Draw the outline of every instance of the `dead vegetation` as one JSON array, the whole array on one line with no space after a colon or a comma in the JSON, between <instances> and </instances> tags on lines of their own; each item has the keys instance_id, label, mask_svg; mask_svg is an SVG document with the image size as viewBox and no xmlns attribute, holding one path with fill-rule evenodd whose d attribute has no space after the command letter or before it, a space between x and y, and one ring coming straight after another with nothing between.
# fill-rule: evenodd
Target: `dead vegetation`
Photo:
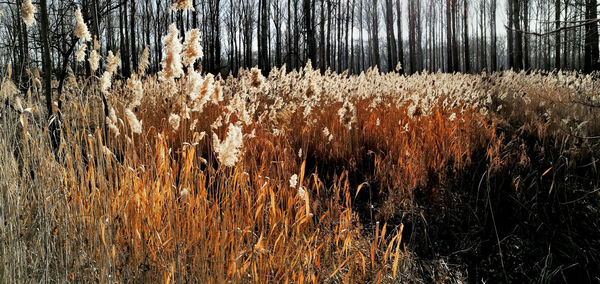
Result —
<instances>
[{"instance_id":1,"label":"dead vegetation","mask_svg":"<svg viewBox=\"0 0 600 284\"><path fill-rule=\"evenodd\" d=\"M115 81L107 95L111 114L104 118L100 88L71 78L61 113L59 147L53 150L36 93L35 75L30 93L20 95L5 76L1 90L4 103L0 123L0 202L1 279L8 280L57 282L68 281L154 281L315 282L332 281L357 282L459 282L467 280L525 281L598 280L598 148L599 110L577 101L598 101L598 81L578 74L529 74L508 72L488 75L421 74L409 77L372 71L357 77L340 74L320 75L309 66L301 71L275 72L265 79L257 70L243 72L239 78L215 78L210 75L175 81L168 87L153 77L143 77L143 98L135 108L129 108L136 95L130 84Z\"/></svg>"}]
</instances>

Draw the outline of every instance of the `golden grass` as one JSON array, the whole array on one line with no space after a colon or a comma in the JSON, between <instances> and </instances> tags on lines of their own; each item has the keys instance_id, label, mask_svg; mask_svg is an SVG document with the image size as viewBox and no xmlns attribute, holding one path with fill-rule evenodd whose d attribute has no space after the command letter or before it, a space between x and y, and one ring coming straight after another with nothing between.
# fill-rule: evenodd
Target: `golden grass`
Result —
<instances>
[{"instance_id":1,"label":"golden grass","mask_svg":"<svg viewBox=\"0 0 600 284\"><path fill-rule=\"evenodd\" d=\"M598 133L599 118L581 104L565 110L558 106L573 94L584 97L597 82L549 76L558 85L569 79L579 84L578 90L557 89L555 94L538 89L549 84L543 76L510 73L487 75L422 74L409 77L372 71L356 77L339 74L319 75L309 67L289 73L274 71L267 79L255 71L242 71L240 78L214 79L203 75L202 96L211 97L200 111L188 111L194 106L187 80L180 80L174 93L152 76L143 79L144 99L133 111L144 126L141 135L132 132L123 112L136 95L124 83L114 82L107 99L119 118L119 136L104 128L104 115L100 92L94 81L86 84L72 80L66 91L61 124L62 138L58 149L52 149L45 120L34 99L27 100L32 112L5 108L0 119L0 280L63 282L68 280L110 282L140 281L243 282L380 282L409 281L413 276L412 255L402 237L402 221L390 227L385 220L413 218L421 213L411 205L416 191L426 192L435 203L450 175L471 166L473 157L484 157L491 166L503 164L503 138L497 131L511 119L525 121L523 131L537 132L542 137L575 137ZM231 168L220 164L214 150L213 133L223 141L229 125L241 125L244 135L241 159ZM365 202L363 195L371 190L383 196L368 224L361 220L356 202ZM9 105L17 98L5 79L0 91ZM179 128L174 131L167 120L172 113L182 116ZM586 125L569 129L569 118L586 121ZM551 111L548 119L539 123L536 113ZM296 173L299 185L291 188L289 178ZM536 98L525 104L521 92ZM504 113L505 121L494 113Z\"/></svg>"}]
</instances>

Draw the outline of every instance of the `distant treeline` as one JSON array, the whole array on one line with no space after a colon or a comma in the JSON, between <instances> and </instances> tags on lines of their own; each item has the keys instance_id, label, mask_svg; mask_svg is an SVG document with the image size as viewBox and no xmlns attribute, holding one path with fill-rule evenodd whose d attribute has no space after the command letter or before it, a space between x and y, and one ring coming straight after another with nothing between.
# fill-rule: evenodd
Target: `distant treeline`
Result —
<instances>
[{"instance_id":1,"label":"distant treeline","mask_svg":"<svg viewBox=\"0 0 600 284\"><path fill-rule=\"evenodd\" d=\"M59 76L69 67L80 75L89 72L89 68L75 61L79 41L74 34L74 11L79 7L93 37L98 39L101 53L105 56L109 50L120 51L122 76L127 77L137 66L142 51L147 45L150 49L150 73L159 70L162 57L162 39L166 34L170 23L176 23L183 37L186 30L197 28L201 29L204 55L202 62L203 71L226 74L231 72L235 75L238 69L257 66L267 73L271 68L286 65L288 70L304 66L309 59L317 69L358 73L376 65L382 71L398 71L408 74L424 70L448 72L476 72L509 69L564 69L591 72L599 69L597 0L328 0L186 0L195 10L175 10L171 0L49 0L34 1L35 23L27 27L22 18L24 0L10 0L0 3L0 62L3 67L11 63L17 79L26 75L26 68L42 68L44 38L47 34L51 69ZM48 23L46 31L42 28L45 19Z\"/></svg>"}]
</instances>

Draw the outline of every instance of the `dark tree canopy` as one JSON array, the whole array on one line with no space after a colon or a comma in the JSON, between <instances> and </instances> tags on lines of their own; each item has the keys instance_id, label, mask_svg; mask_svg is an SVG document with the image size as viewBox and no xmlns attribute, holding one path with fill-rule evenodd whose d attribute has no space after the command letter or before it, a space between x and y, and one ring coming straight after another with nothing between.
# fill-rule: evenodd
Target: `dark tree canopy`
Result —
<instances>
[{"instance_id":1,"label":"dark tree canopy","mask_svg":"<svg viewBox=\"0 0 600 284\"><path fill-rule=\"evenodd\" d=\"M93 37L98 39L101 54L120 51L122 76L126 77L136 69L142 51L147 46L150 51L150 73L157 72L162 58L162 38L166 35L169 23L176 23L184 38L186 29L199 28L202 33L203 56L202 71L235 75L240 67L258 66L266 75L271 68L287 64L288 70L304 66L309 60L324 73L329 67L332 71L358 73L377 65L379 70L411 73L423 71L466 72L497 71L507 69L561 69L588 72L599 70L597 0L499 0L354 0L350 1L334 0L189 0L194 10L172 10L172 0L117 1L99 0L62 0L33 2L38 11L33 25L27 28L21 17L24 0L10 0L0 3L0 29L0 61L2 66L12 65L17 79L25 76L27 69L51 70L63 80L69 66L76 74L89 75L89 65L75 61L79 44L74 36L74 11L79 7Z\"/></svg>"}]
</instances>

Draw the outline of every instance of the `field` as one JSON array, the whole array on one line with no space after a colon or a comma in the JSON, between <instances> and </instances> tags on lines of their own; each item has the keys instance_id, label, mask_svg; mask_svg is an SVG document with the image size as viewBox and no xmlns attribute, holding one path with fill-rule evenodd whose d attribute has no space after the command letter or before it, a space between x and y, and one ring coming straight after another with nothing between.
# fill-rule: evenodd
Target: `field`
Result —
<instances>
[{"instance_id":1,"label":"field","mask_svg":"<svg viewBox=\"0 0 600 284\"><path fill-rule=\"evenodd\" d=\"M59 114L47 123L39 75L32 73L30 91L20 94L6 73L0 91L3 104L0 126L0 279L28 282L100 281L223 282L436 282L451 283L483 281L501 282L598 281L600 270L600 198L597 162L600 157L600 82L591 75L557 72L548 74L511 72L478 75L426 73L409 76L372 69L358 76L314 71L310 64L298 71L275 70L266 78L256 69L242 71L237 78L192 73L175 81L167 72L146 77L142 70L126 81L115 80L105 89L101 78L67 78Z\"/></svg>"}]
</instances>

